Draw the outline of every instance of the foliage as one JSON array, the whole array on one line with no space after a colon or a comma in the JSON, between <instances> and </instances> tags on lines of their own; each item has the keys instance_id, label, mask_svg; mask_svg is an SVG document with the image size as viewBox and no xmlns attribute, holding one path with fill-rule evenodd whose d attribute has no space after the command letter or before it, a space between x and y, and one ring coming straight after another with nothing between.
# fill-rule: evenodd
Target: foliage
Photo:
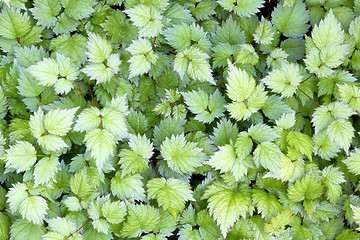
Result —
<instances>
[{"instance_id":1,"label":"foliage","mask_svg":"<svg viewBox=\"0 0 360 240\"><path fill-rule=\"evenodd\" d=\"M205 240L274 239L360 239L360 198L359 194L360 164L360 6L360 0L288 0L276 1L254 0L1 0L0 8L0 240L57 240L140 239L144 240L185 239Z\"/></svg>"}]
</instances>

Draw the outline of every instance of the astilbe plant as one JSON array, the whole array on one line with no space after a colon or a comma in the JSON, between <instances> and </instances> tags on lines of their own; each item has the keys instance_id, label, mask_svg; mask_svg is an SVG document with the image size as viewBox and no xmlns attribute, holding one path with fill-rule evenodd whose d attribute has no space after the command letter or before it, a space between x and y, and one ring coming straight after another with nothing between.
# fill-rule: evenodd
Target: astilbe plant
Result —
<instances>
[{"instance_id":1,"label":"astilbe plant","mask_svg":"<svg viewBox=\"0 0 360 240\"><path fill-rule=\"evenodd\" d=\"M0 240L78 240L139 239L143 240L186 239L200 240L279 239L360 239L360 201L359 190L360 168L360 83L360 0L286 0L282 1L244 0L1 0L0 16Z\"/></svg>"}]
</instances>

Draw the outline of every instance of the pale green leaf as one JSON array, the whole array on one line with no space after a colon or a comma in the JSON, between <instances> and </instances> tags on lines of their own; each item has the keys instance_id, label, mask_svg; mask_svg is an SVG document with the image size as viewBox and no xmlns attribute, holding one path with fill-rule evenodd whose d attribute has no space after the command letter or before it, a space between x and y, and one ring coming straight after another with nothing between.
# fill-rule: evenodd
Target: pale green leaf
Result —
<instances>
[{"instance_id":1,"label":"pale green leaf","mask_svg":"<svg viewBox=\"0 0 360 240\"><path fill-rule=\"evenodd\" d=\"M99 109L94 107L90 107L92 108L87 108L82 111L78 116L78 118L74 127L74 130L77 131L85 131L87 132L95 129L99 127L101 122L101 121L100 117L101 113Z\"/></svg>"},{"instance_id":2,"label":"pale green leaf","mask_svg":"<svg viewBox=\"0 0 360 240\"><path fill-rule=\"evenodd\" d=\"M24 172L30 169L35 163L37 159L36 154L36 150L34 146L30 143L25 141L19 141L14 145L10 146L10 148L6 150L7 155L6 156L7 161L6 162L6 167L15 169L18 173L20 172Z\"/></svg>"},{"instance_id":3,"label":"pale green leaf","mask_svg":"<svg viewBox=\"0 0 360 240\"><path fill-rule=\"evenodd\" d=\"M29 196L27 190L28 192L28 187L23 183L17 183L13 185L8 192L6 196L8 198L7 201L8 205L9 203L11 213L13 214L18 211L21 203Z\"/></svg>"},{"instance_id":4,"label":"pale green leaf","mask_svg":"<svg viewBox=\"0 0 360 240\"><path fill-rule=\"evenodd\" d=\"M344 32L341 28L341 24L338 21L334 15L332 10L330 8L330 10L323 21L322 19L319 24L314 27L312 31L312 39L316 47L320 49L324 47L325 45L334 43L341 44L344 42Z\"/></svg>"},{"instance_id":5,"label":"pale green leaf","mask_svg":"<svg viewBox=\"0 0 360 240\"><path fill-rule=\"evenodd\" d=\"M254 160L257 165L261 164L264 168L269 170L274 173L278 175L280 175L280 158L282 154L280 148L275 144L271 142L264 142L260 144L259 144L255 150L254 151Z\"/></svg>"},{"instance_id":6,"label":"pale green leaf","mask_svg":"<svg viewBox=\"0 0 360 240\"><path fill-rule=\"evenodd\" d=\"M42 61L37 63L37 64L30 66L27 70L35 79L39 81L39 84L44 86L47 87L54 85L57 80L58 80L59 72L59 66L58 62L53 59L49 58L46 58Z\"/></svg>"},{"instance_id":7,"label":"pale green leaf","mask_svg":"<svg viewBox=\"0 0 360 240\"><path fill-rule=\"evenodd\" d=\"M187 224L180 228L179 233L179 240L202 240L202 239L198 230L196 229L193 230L193 227L189 224Z\"/></svg>"},{"instance_id":8,"label":"pale green leaf","mask_svg":"<svg viewBox=\"0 0 360 240\"><path fill-rule=\"evenodd\" d=\"M45 115L44 120L44 126L47 132L58 136L63 136L67 134L71 128L71 126L73 123L73 119L77 110L80 108L78 107L70 109L59 109L51 110Z\"/></svg>"},{"instance_id":9,"label":"pale green leaf","mask_svg":"<svg viewBox=\"0 0 360 240\"><path fill-rule=\"evenodd\" d=\"M241 185L237 186L228 186L219 182L215 182L208 187L203 196L202 199L208 199L208 208L210 213L220 227L221 232L224 238L225 238L230 229L237 220L241 217L246 218L248 213L252 212L251 192L249 187Z\"/></svg>"},{"instance_id":10,"label":"pale green leaf","mask_svg":"<svg viewBox=\"0 0 360 240\"><path fill-rule=\"evenodd\" d=\"M87 46L88 52L86 52L87 55L89 59L92 63L103 63L110 55L112 51L112 47L109 41L108 41L104 38L98 34L90 32L88 41Z\"/></svg>"},{"instance_id":11,"label":"pale green leaf","mask_svg":"<svg viewBox=\"0 0 360 240\"><path fill-rule=\"evenodd\" d=\"M47 135L45 135L41 136L37 139L40 146L44 148L49 151L57 151L68 146L65 142L61 137L49 134Z\"/></svg>"},{"instance_id":12,"label":"pale green leaf","mask_svg":"<svg viewBox=\"0 0 360 240\"><path fill-rule=\"evenodd\" d=\"M124 218L127 212L127 210L126 206L124 202L116 201L115 202L107 201L102 206L101 210L102 214L109 223L114 224L118 224L122 222L125 218Z\"/></svg>"},{"instance_id":13,"label":"pale green leaf","mask_svg":"<svg viewBox=\"0 0 360 240\"><path fill-rule=\"evenodd\" d=\"M153 231L159 223L160 219L160 215L158 209L155 208L149 205L139 204L138 205L132 204L128 204L128 214L126 222L125 222L121 231L121 236L126 237L139 237L143 233L147 233Z\"/></svg>"},{"instance_id":14,"label":"pale green leaf","mask_svg":"<svg viewBox=\"0 0 360 240\"><path fill-rule=\"evenodd\" d=\"M94 157L96 162L96 165L98 169L99 173L102 172L103 166L110 156L113 156L114 148L116 143L114 137L110 132L105 129L94 129L87 133L86 134L84 140L88 149L90 152L92 157Z\"/></svg>"},{"instance_id":15,"label":"pale green leaf","mask_svg":"<svg viewBox=\"0 0 360 240\"><path fill-rule=\"evenodd\" d=\"M330 139L340 146L340 148L344 149L347 154L348 152L354 136L354 131L355 131L350 121L342 119L336 119L338 120L334 120L331 122L326 130L326 132Z\"/></svg>"},{"instance_id":16,"label":"pale green leaf","mask_svg":"<svg viewBox=\"0 0 360 240\"><path fill-rule=\"evenodd\" d=\"M190 190L190 186L183 181L176 179L154 178L147 183L147 191L148 199L156 199L158 203L163 209L168 211L176 219L177 215L183 211L185 207L185 203L190 200L193 201L195 200L192 195L192 191Z\"/></svg>"},{"instance_id":17,"label":"pale green leaf","mask_svg":"<svg viewBox=\"0 0 360 240\"><path fill-rule=\"evenodd\" d=\"M261 143L267 141L271 142L280 137L274 129L269 126L265 124L255 124L257 125L253 125L248 129L248 133L251 138L257 142Z\"/></svg>"},{"instance_id":18,"label":"pale green leaf","mask_svg":"<svg viewBox=\"0 0 360 240\"><path fill-rule=\"evenodd\" d=\"M292 95L296 93L297 88L302 80L302 75L300 74L300 70L298 65L291 63L285 63L280 69L276 69L270 72L263 80L263 82L275 92L280 93L282 97L289 97L294 96Z\"/></svg>"},{"instance_id":19,"label":"pale green leaf","mask_svg":"<svg viewBox=\"0 0 360 240\"><path fill-rule=\"evenodd\" d=\"M45 221L48 223L48 229L54 232L56 232L62 235L62 237L64 237L72 234L75 233L76 229L76 225L73 222L66 218L56 217L57 218L52 218Z\"/></svg>"},{"instance_id":20,"label":"pale green leaf","mask_svg":"<svg viewBox=\"0 0 360 240\"><path fill-rule=\"evenodd\" d=\"M39 196L31 196L22 201L19 207L19 211L22 217L35 224L38 225L42 224L46 214L47 214L48 206L46 201L43 197Z\"/></svg>"},{"instance_id":21,"label":"pale green leaf","mask_svg":"<svg viewBox=\"0 0 360 240\"><path fill-rule=\"evenodd\" d=\"M101 119L102 127L112 133L117 139L121 139L127 137L128 133L127 130L126 121L124 115L120 112L116 110L108 108L103 108L101 111Z\"/></svg>"},{"instance_id":22,"label":"pale green leaf","mask_svg":"<svg viewBox=\"0 0 360 240\"><path fill-rule=\"evenodd\" d=\"M21 70L20 69L20 74L18 80L19 86L17 86L17 88L19 91L20 95L24 96L25 97L36 97L40 95L43 92L44 88L45 87L37 84L38 83L28 72Z\"/></svg>"},{"instance_id":23,"label":"pale green leaf","mask_svg":"<svg viewBox=\"0 0 360 240\"><path fill-rule=\"evenodd\" d=\"M259 12L259 7L260 9L263 5L264 1L262 0L244 0L246 1L240 0L218 0L217 2L219 3L221 7L230 12L234 11L238 16L243 17L249 17L254 14L258 12Z\"/></svg>"},{"instance_id":24,"label":"pale green leaf","mask_svg":"<svg viewBox=\"0 0 360 240\"><path fill-rule=\"evenodd\" d=\"M54 179L59 169L59 159L56 157L53 156L49 157L45 157L40 160L39 161L35 166L34 173L34 182L36 186L41 184L41 185L48 182L52 179Z\"/></svg>"},{"instance_id":25,"label":"pale green leaf","mask_svg":"<svg viewBox=\"0 0 360 240\"><path fill-rule=\"evenodd\" d=\"M145 191L143 187L142 177L138 174L132 175L127 175L123 177L122 177L117 173L115 177L111 179L111 190L112 194L116 196L120 199L132 199L136 200L145 201L146 197L145 195Z\"/></svg>"},{"instance_id":26,"label":"pale green leaf","mask_svg":"<svg viewBox=\"0 0 360 240\"><path fill-rule=\"evenodd\" d=\"M42 240L42 237L45 232L44 231L41 227L25 220L21 219L16 219L12 225L11 228L10 232L11 236L10 239L13 240L20 240L27 239L38 240Z\"/></svg>"},{"instance_id":27,"label":"pale green leaf","mask_svg":"<svg viewBox=\"0 0 360 240\"><path fill-rule=\"evenodd\" d=\"M57 20L56 17L59 13L61 9L60 1L58 0L49 0L51 1L43 0L38 0L34 1L34 8L31 9L31 13L32 12L35 19L37 19L39 24L43 26L48 28L52 27L56 24Z\"/></svg>"},{"instance_id":28,"label":"pale green leaf","mask_svg":"<svg viewBox=\"0 0 360 240\"><path fill-rule=\"evenodd\" d=\"M309 20L309 12L306 8L306 5L301 1L296 1L295 5L289 6L284 6L283 4L279 3L272 13L272 22L277 28L281 32L288 37L302 37L307 31L309 27L307 23Z\"/></svg>"},{"instance_id":29,"label":"pale green leaf","mask_svg":"<svg viewBox=\"0 0 360 240\"><path fill-rule=\"evenodd\" d=\"M7 7L9 6L4 6L1 11L0 16L0 36L1 36L8 39L14 39L22 37L26 35L30 30L31 29L30 20L29 16L26 13L24 14L21 13L20 9L12 8Z\"/></svg>"},{"instance_id":30,"label":"pale green leaf","mask_svg":"<svg viewBox=\"0 0 360 240\"><path fill-rule=\"evenodd\" d=\"M247 132L240 132L237 137L234 145L237 156L241 159L245 159L251 152L253 147L253 142Z\"/></svg>"},{"instance_id":31,"label":"pale green leaf","mask_svg":"<svg viewBox=\"0 0 360 240\"><path fill-rule=\"evenodd\" d=\"M186 141L185 137L182 135L174 136L174 135L170 138L166 138L162 144L160 148L161 154L169 167L174 171L182 174L186 173L190 173L194 171L196 167L199 167L203 163L207 156L203 153L201 148L198 148L196 143Z\"/></svg>"},{"instance_id":32,"label":"pale green leaf","mask_svg":"<svg viewBox=\"0 0 360 240\"><path fill-rule=\"evenodd\" d=\"M237 101L239 102L243 101L248 98L253 92L256 86L255 79L247 73L247 72L236 67L232 64L230 62L227 80L228 82L226 86L227 92L228 97L233 101Z\"/></svg>"},{"instance_id":33,"label":"pale green leaf","mask_svg":"<svg viewBox=\"0 0 360 240\"><path fill-rule=\"evenodd\" d=\"M311 137L303 133L295 131L291 131L287 134L286 139L287 143L288 141L289 146L297 150L308 157L311 161L312 159L312 155L313 143Z\"/></svg>"},{"instance_id":34,"label":"pale green leaf","mask_svg":"<svg viewBox=\"0 0 360 240\"><path fill-rule=\"evenodd\" d=\"M356 175L360 175L360 150L359 148L355 148L355 151L351 152L349 157L343 160L343 161L346 165L350 172L356 174Z\"/></svg>"}]
</instances>

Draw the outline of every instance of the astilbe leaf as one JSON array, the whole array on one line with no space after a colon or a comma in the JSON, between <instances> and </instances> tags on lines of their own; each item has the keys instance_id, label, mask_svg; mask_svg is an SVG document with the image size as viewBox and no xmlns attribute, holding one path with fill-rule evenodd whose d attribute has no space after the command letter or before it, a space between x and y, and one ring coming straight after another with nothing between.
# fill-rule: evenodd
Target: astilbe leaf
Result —
<instances>
[{"instance_id":1,"label":"astilbe leaf","mask_svg":"<svg viewBox=\"0 0 360 240\"><path fill-rule=\"evenodd\" d=\"M229 230L240 216L245 218L247 213L252 212L251 201L251 195L250 188L246 186L239 184L239 186L228 186L219 182L215 182L208 187L203 196L202 199L208 199L208 208L210 213L220 227L221 233L225 238Z\"/></svg>"},{"instance_id":2,"label":"astilbe leaf","mask_svg":"<svg viewBox=\"0 0 360 240\"><path fill-rule=\"evenodd\" d=\"M194 201L190 187L185 182L176 179L154 178L147 183L147 189L148 199L156 199L158 203L163 209L168 211L176 219L178 214L184 210L185 206L185 202L190 200Z\"/></svg>"},{"instance_id":3,"label":"astilbe leaf","mask_svg":"<svg viewBox=\"0 0 360 240\"><path fill-rule=\"evenodd\" d=\"M171 169L176 172L183 174L192 172L204 162L207 156L203 153L201 148L196 147L196 143L186 141L185 137L182 135L174 136L174 135L170 138L166 138L162 144L160 148L161 150L161 154L169 167Z\"/></svg>"}]
</instances>

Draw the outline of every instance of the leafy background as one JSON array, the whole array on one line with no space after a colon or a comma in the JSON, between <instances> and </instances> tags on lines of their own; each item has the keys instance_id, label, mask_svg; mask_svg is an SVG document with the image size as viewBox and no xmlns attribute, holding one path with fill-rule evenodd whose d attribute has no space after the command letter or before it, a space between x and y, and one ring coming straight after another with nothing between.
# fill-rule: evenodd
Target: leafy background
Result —
<instances>
[{"instance_id":1,"label":"leafy background","mask_svg":"<svg viewBox=\"0 0 360 240\"><path fill-rule=\"evenodd\" d=\"M359 128L360 98L359 78L360 60L360 0L287 0L283 1L247 0L41 0L2 0L0 15L0 239L24 240L133 239L153 240L170 239L360 239L360 201L358 184L360 172Z\"/></svg>"}]
</instances>

